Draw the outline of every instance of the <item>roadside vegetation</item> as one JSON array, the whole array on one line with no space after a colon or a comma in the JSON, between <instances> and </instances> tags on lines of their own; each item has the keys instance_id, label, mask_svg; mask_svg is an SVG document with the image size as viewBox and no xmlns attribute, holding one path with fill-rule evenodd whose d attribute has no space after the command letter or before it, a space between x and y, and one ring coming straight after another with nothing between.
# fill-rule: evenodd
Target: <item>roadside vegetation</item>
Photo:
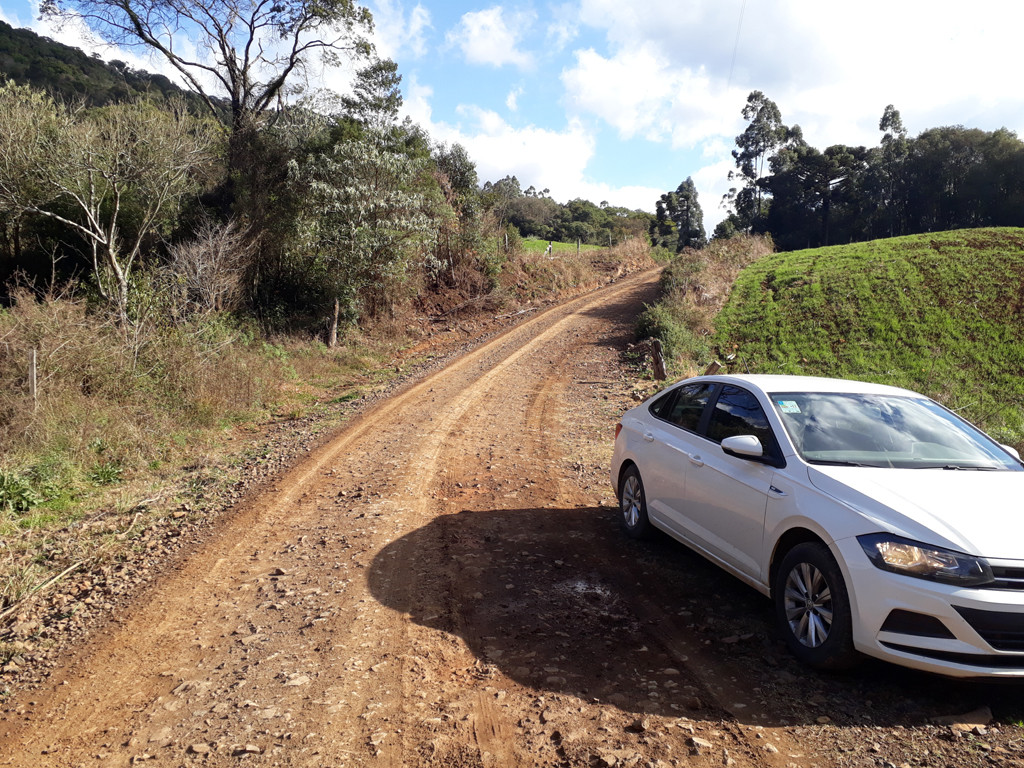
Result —
<instances>
[{"instance_id":1,"label":"roadside vegetation","mask_svg":"<svg viewBox=\"0 0 1024 768\"><path fill-rule=\"evenodd\" d=\"M664 248L653 249L657 260L665 264L660 281L663 293L662 298L644 311L638 319L636 334L639 339L658 338L662 343L670 378L680 378L700 373L717 355L714 339L715 319L729 296L734 282L744 267L773 252L771 240L763 236L738 235L728 239L716 239L700 250L686 249L674 256Z\"/></svg>"},{"instance_id":2,"label":"roadside vegetation","mask_svg":"<svg viewBox=\"0 0 1024 768\"><path fill-rule=\"evenodd\" d=\"M754 237L737 238L674 257L663 273L664 299L647 310L638 322L638 337L660 337L671 359L671 376L693 375L717 359L732 372L801 374L866 380L910 388L938 399L1006 443L1024 449L1024 307L1020 276L1024 271L1024 229L1004 228L965 230L909 236L848 245L772 254L770 240Z\"/></svg>"}]
</instances>

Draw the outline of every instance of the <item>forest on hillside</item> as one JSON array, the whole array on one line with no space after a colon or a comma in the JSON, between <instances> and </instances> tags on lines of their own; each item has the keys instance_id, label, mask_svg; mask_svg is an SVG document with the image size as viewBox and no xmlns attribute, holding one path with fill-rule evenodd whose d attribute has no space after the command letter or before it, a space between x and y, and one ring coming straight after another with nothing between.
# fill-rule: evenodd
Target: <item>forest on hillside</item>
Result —
<instances>
[{"instance_id":1,"label":"forest on hillside","mask_svg":"<svg viewBox=\"0 0 1024 768\"><path fill-rule=\"evenodd\" d=\"M806 143L799 125L787 126L777 105L759 90L750 94L741 115L749 123L736 139L734 185L725 199L731 214L714 230L717 237L739 232L769 233L779 250L790 250L930 232L983 227L1024 225L1024 143L1006 127L991 132L957 125L932 128L910 137L895 106L886 106L879 122L880 142L877 147L834 145L820 150Z\"/></svg>"}]
</instances>

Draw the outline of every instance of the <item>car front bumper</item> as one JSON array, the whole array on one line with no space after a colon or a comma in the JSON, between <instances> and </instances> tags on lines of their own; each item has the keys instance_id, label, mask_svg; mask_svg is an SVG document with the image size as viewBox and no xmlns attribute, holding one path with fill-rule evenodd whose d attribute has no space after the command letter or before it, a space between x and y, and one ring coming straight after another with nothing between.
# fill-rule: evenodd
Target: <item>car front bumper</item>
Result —
<instances>
[{"instance_id":1,"label":"car front bumper","mask_svg":"<svg viewBox=\"0 0 1024 768\"><path fill-rule=\"evenodd\" d=\"M850 595L855 647L863 653L905 666L955 677L1024 678L1024 589L964 588L888 572L875 567L865 556L856 537L833 543L846 576ZM1024 569L1024 563L1015 563L1015 567Z\"/></svg>"}]
</instances>

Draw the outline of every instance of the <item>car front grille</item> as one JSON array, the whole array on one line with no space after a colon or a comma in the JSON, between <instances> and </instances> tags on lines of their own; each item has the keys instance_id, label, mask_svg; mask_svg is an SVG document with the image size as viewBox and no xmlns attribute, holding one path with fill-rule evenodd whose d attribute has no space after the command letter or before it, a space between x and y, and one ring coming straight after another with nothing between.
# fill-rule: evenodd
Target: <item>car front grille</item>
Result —
<instances>
[{"instance_id":1,"label":"car front grille","mask_svg":"<svg viewBox=\"0 0 1024 768\"><path fill-rule=\"evenodd\" d=\"M992 565L992 570L995 581L982 587L989 589L1018 590L1024 590L1024 568L1020 567L1012 567L996 565Z\"/></svg>"},{"instance_id":2,"label":"car front grille","mask_svg":"<svg viewBox=\"0 0 1024 768\"><path fill-rule=\"evenodd\" d=\"M1004 651L1024 652L1024 613L1013 613L1002 611L992 611L956 606L952 606L980 636L994 648Z\"/></svg>"}]
</instances>

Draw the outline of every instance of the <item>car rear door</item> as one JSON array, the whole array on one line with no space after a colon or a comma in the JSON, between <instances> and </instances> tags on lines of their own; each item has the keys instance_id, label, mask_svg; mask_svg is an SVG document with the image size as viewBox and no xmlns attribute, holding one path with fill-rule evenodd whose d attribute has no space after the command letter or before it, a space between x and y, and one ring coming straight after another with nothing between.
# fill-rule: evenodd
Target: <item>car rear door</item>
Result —
<instances>
[{"instance_id":1,"label":"car rear door","mask_svg":"<svg viewBox=\"0 0 1024 768\"><path fill-rule=\"evenodd\" d=\"M681 504L685 494L686 474L690 465L689 458L700 439L697 434L715 386L710 383L694 383L678 387L670 399L653 405L641 428L642 445L637 451L638 463L644 483L649 515L656 525L679 531L674 510Z\"/></svg>"},{"instance_id":2,"label":"car rear door","mask_svg":"<svg viewBox=\"0 0 1024 768\"><path fill-rule=\"evenodd\" d=\"M676 521L698 545L714 556L755 580L761 580L761 560L766 508L770 492L778 493L771 484L782 455L763 408L752 392L734 385L725 385L720 390L707 419L700 442L686 457L688 465L685 496L672 511ZM733 435L753 435L759 438L766 453L764 461L727 455L720 446L722 440Z\"/></svg>"}]
</instances>

